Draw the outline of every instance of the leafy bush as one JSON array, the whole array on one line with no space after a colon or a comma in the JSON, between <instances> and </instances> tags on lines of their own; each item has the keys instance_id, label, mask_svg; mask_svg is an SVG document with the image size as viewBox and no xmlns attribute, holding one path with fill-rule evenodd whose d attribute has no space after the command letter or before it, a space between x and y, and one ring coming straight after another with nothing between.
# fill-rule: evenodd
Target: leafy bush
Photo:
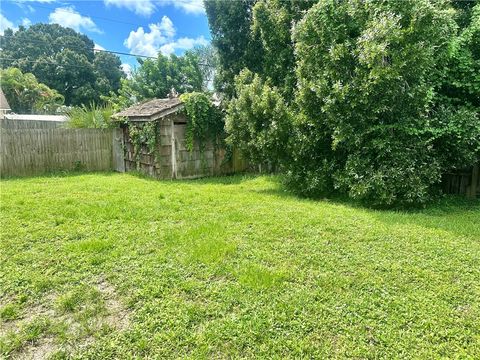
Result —
<instances>
[{"instance_id":1,"label":"leafy bush","mask_svg":"<svg viewBox=\"0 0 480 360\"><path fill-rule=\"evenodd\" d=\"M236 78L226 121L229 142L240 148L251 162L282 164L287 185L298 193L309 196L341 191L354 198L377 206L423 204L436 194L442 173L470 166L480 159L480 3L439 0L369 1L338 1L334 0L291 2L259 0L251 3L252 11L246 9L241 21L249 21L248 26L243 26L240 38L262 47L254 52L243 51L237 62L224 71L234 72L241 64L244 69ZM218 28L218 22L223 23L222 5L210 0L207 9L212 29L219 30L217 41L221 57L236 47L236 38L225 44L234 33L230 28ZM222 87L232 88L232 82ZM244 33L249 27L251 34Z\"/></svg>"},{"instance_id":2,"label":"leafy bush","mask_svg":"<svg viewBox=\"0 0 480 360\"><path fill-rule=\"evenodd\" d=\"M479 111L473 108L465 106L441 106L436 112L435 117L432 122L430 129L432 135L434 147L444 173L457 169L464 169L474 164L480 157L480 115Z\"/></svg>"},{"instance_id":3,"label":"leafy bush","mask_svg":"<svg viewBox=\"0 0 480 360\"><path fill-rule=\"evenodd\" d=\"M197 141L201 149L210 141L215 145L224 138L224 121L222 111L212 103L209 94L198 92L194 92L181 95L182 102L183 100L185 112L187 116L186 141L187 148L191 151L193 151L194 141Z\"/></svg>"},{"instance_id":4,"label":"leafy bush","mask_svg":"<svg viewBox=\"0 0 480 360\"><path fill-rule=\"evenodd\" d=\"M255 164L268 164L274 168L286 161L289 153L289 148L291 124L291 115L281 95L267 83L263 82L258 75L244 69L236 78L235 85L236 97L229 102L226 119L227 142L238 147L246 159Z\"/></svg>"},{"instance_id":5,"label":"leafy bush","mask_svg":"<svg viewBox=\"0 0 480 360\"><path fill-rule=\"evenodd\" d=\"M63 96L56 91L41 83L39 83L34 75L30 73L23 73L20 69L11 67L6 69L0 69L1 87L13 112L20 113L53 113L63 104L64 100Z\"/></svg>"},{"instance_id":6,"label":"leafy bush","mask_svg":"<svg viewBox=\"0 0 480 360\"><path fill-rule=\"evenodd\" d=\"M455 34L456 25L450 9L426 0L420 0L395 2L350 2L322 1L311 8L296 28L295 35L298 64L297 72L299 84L298 101L307 121L315 129L325 130L324 141L313 142L307 153L324 152L325 142L330 140L334 158L331 168L337 168L332 177L334 187L348 192L351 197L375 204L413 203L417 204L426 202L430 197L432 186L440 180L440 164L431 142L432 136L429 130L436 83L431 80L439 78L438 68L446 63L450 43ZM319 166L314 161L312 169L305 163L307 173ZM305 134L317 138L317 133Z\"/></svg>"},{"instance_id":7,"label":"leafy bush","mask_svg":"<svg viewBox=\"0 0 480 360\"><path fill-rule=\"evenodd\" d=\"M67 115L69 118L67 126L71 128L106 128L115 127L115 123L113 121L112 116L114 113L113 107L110 105L99 105L92 102L91 104L87 106L83 105L79 107L74 107L67 111Z\"/></svg>"}]
</instances>

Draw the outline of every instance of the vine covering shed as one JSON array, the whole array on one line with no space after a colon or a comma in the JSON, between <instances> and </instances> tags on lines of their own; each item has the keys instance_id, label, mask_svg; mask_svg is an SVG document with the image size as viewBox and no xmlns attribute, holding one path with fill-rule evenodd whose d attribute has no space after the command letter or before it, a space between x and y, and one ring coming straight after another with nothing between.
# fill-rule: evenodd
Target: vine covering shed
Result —
<instances>
[{"instance_id":1,"label":"vine covering shed","mask_svg":"<svg viewBox=\"0 0 480 360\"><path fill-rule=\"evenodd\" d=\"M119 119L126 119L122 126L123 132L123 142L125 166L126 171L138 171L159 178L192 178L223 173L229 171L229 167L224 165L225 150L221 148L215 148L214 144L208 143L200 149L199 144L195 144L190 152L186 146L185 134L188 120L183 109L183 102L175 95L171 95L167 98L150 100L136 104L116 114L115 117Z\"/></svg>"}]
</instances>

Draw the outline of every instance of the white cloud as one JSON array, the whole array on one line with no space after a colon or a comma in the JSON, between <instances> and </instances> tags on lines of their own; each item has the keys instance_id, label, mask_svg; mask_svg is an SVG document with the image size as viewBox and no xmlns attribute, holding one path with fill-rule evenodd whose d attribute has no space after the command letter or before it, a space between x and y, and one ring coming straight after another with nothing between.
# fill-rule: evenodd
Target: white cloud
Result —
<instances>
[{"instance_id":1,"label":"white cloud","mask_svg":"<svg viewBox=\"0 0 480 360\"><path fill-rule=\"evenodd\" d=\"M25 27L27 27L31 25L31 20L27 18L22 18L21 24Z\"/></svg>"},{"instance_id":2,"label":"white cloud","mask_svg":"<svg viewBox=\"0 0 480 360\"><path fill-rule=\"evenodd\" d=\"M132 75L132 69L131 65L127 63L123 63L122 65L121 63L121 68L126 75L128 79L130 79Z\"/></svg>"},{"instance_id":3,"label":"white cloud","mask_svg":"<svg viewBox=\"0 0 480 360\"><path fill-rule=\"evenodd\" d=\"M173 54L176 50L187 50L195 46L208 44L208 40L201 36L194 38L183 37L178 39L175 39L176 30L171 20L166 16L164 16L160 23L149 25L150 32L146 32L143 27L139 27L136 31L131 31L128 38L124 41L124 45L134 54L156 57L159 51L160 52L165 55Z\"/></svg>"},{"instance_id":4,"label":"white cloud","mask_svg":"<svg viewBox=\"0 0 480 360\"><path fill-rule=\"evenodd\" d=\"M161 21L159 25L159 29L164 32L165 35L170 38L174 36L176 31L172 21L171 20L171 19L166 16L163 16Z\"/></svg>"},{"instance_id":5,"label":"white cloud","mask_svg":"<svg viewBox=\"0 0 480 360\"><path fill-rule=\"evenodd\" d=\"M180 38L175 41L167 43L161 46L160 50L164 55L168 55L178 50L187 50L192 48L198 45L207 45L208 41L202 36L192 39L194 38L185 38L187 37Z\"/></svg>"},{"instance_id":6,"label":"white cloud","mask_svg":"<svg viewBox=\"0 0 480 360\"><path fill-rule=\"evenodd\" d=\"M168 42L172 41L175 34L175 29L171 20L166 16L164 16L160 23L149 25L150 32L145 32L144 28L140 27L135 31L131 31L128 38L124 41L124 45L132 52L136 54L148 56L156 56L160 47Z\"/></svg>"},{"instance_id":7,"label":"white cloud","mask_svg":"<svg viewBox=\"0 0 480 360\"><path fill-rule=\"evenodd\" d=\"M106 49L100 45L96 43L94 43L94 53L97 49L97 51L99 50L101 51Z\"/></svg>"},{"instance_id":8,"label":"white cloud","mask_svg":"<svg viewBox=\"0 0 480 360\"><path fill-rule=\"evenodd\" d=\"M139 15L148 16L152 15L156 9L156 5L161 6L167 6L169 5L182 10L187 13L192 14L201 14L205 12L205 9L203 4L203 0L163 0L155 2L155 0L104 0L105 5L109 6L110 5L126 8L129 10L134 12Z\"/></svg>"},{"instance_id":9,"label":"white cloud","mask_svg":"<svg viewBox=\"0 0 480 360\"><path fill-rule=\"evenodd\" d=\"M73 7L69 6L69 7L60 8L56 8L54 12L49 15L49 19L50 23L56 23L63 26L72 28L77 31L85 30L91 32L103 33L102 32L93 21L90 17L84 16L75 11Z\"/></svg>"},{"instance_id":10,"label":"white cloud","mask_svg":"<svg viewBox=\"0 0 480 360\"><path fill-rule=\"evenodd\" d=\"M7 19L4 15L0 13L0 35L3 35L5 30L9 28L15 31L16 29L13 23Z\"/></svg>"},{"instance_id":11,"label":"white cloud","mask_svg":"<svg viewBox=\"0 0 480 360\"><path fill-rule=\"evenodd\" d=\"M172 1L168 1L177 8L179 8L183 10L187 13L194 14L200 14L205 12L204 3L203 5L203 0L170 0Z\"/></svg>"},{"instance_id":12,"label":"white cloud","mask_svg":"<svg viewBox=\"0 0 480 360\"><path fill-rule=\"evenodd\" d=\"M110 5L127 8L129 10L134 12L139 15L148 16L152 14L155 10L155 6L152 0L104 0L105 5L109 6Z\"/></svg>"}]
</instances>

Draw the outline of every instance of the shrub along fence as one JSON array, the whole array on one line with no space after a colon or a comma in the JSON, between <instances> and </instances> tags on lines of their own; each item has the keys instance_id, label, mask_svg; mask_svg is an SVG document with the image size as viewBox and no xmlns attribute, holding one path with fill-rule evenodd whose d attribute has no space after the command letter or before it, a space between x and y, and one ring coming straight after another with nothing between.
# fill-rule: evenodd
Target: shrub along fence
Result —
<instances>
[{"instance_id":1,"label":"shrub along fence","mask_svg":"<svg viewBox=\"0 0 480 360\"><path fill-rule=\"evenodd\" d=\"M79 129L51 128L31 128L13 129L2 126L0 140L0 173L1 177L39 175L55 171L83 170L90 171L107 171L112 170L123 171L123 153L118 133L119 129Z\"/></svg>"}]
</instances>

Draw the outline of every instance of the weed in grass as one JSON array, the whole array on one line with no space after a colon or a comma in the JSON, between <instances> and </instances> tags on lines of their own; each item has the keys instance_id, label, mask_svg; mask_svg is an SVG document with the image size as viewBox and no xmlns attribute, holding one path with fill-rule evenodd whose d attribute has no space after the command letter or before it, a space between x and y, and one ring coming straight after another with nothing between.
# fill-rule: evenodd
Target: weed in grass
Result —
<instances>
[{"instance_id":1,"label":"weed in grass","mask_svg":"<svg viewBox=\"0 0 480 360\"><path fill-rule=\"evenodd\" d=\"M19 316L20 311L20 307L16 304L10 303L1 308L0 313L0 319L6 321L14 320L18 318Z\"/></svg>"},{"instance_id":2,"label":"weed in grass","mask_svg":"<svg viewBox=\"0 0 480 360\"><path fill-rule=\"evenodd\" d=\"M275 286L279 286L282 281L283 281L284 277L283 275L270 270L262 266L255 264L248 264L242 268L239 276L239 280L241 284L251 287L255 289L269 288Z\"/></svg>"}]
</instances>

